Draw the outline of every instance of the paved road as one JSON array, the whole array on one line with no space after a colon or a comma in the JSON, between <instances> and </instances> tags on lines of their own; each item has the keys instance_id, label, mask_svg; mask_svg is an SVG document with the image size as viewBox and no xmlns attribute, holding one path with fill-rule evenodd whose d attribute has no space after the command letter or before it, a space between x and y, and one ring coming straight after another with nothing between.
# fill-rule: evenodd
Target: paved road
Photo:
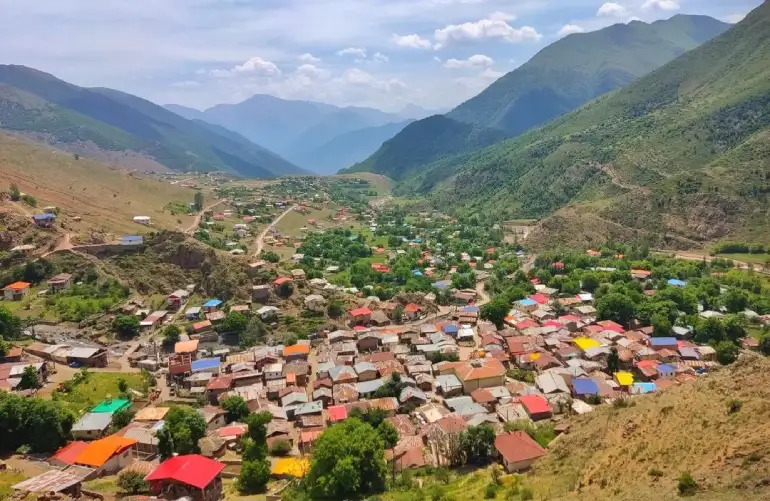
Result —
<instances>
[{"instance_id":1,"label":"paved road","mask_svg":"<svg viewBox=\"0 0 770 501\"><path fill-rule=\"evenodd\" d=\"M297 207L297 204L288 209L275 219L264 231L260 233L255 242L256 244L256 250L253 256L256 257L262 252L264 245L264 240L270 230L276 226L280 221L282 219Z\"/></svg>"}]
</instances>

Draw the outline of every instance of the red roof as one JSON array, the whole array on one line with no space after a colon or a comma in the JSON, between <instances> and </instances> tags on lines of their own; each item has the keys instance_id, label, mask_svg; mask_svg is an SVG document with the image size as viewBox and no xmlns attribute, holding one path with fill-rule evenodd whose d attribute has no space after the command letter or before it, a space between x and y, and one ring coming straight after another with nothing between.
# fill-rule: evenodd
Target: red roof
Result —
<instances>
[{"instance_id":1,"label":"red roof","mask_svg":"<svg viewBox=\"0 0 770 501\"><path fill-rule=\"evenodd\" d=\"M215 479L222 471L226 466L219 462L200 455L183 455L169 458L145 478L146 481L167 481L171 480L198 488L203 489Z\"/></svg>"},{"instance_id":2,"label":"red roof","mask_svg":"<svg viewBox=\"0 0 770 501\"><path fill-rule=\"evenodd\" d=\"M572 322L579 322L580 318L574 315L563 315L558 318L559 322L563 323L561 324Z\"/></svg>"},{"instance_id":3,"label":"red roof","mask_svg":"<svg viewBox=\"0 0 770 501\"><path fill-rule=\"evenodd\" d=\"M555 268L559 269L563 269L565 266L564 262L559 261L552 263L552 265Z\"/></svg>"},{"instance_id":4,"label":"red roof","mask_svg":"<svg viewBox=\"0 0 770 501\"><path fill-rule=\"evenodd\" d=\"M281 277L272 282L274 283L274 285L278 286L288 282L289 283L293 281L292 278L288 277Z\"/></svg>"},{"instance_id":5,"label":"red roof","mask_svg":"<svg viewBox=\"0 0 770 501\"><path fill-rule=\"evenodd\" d=\"M246 432L246 426L230 426L224 427L216 430L220 437L228 437L230 436L239 437Z\"/></svg>"},{"instance_id":6,"label":"red roof","mask_svg":"<svg viewBox=\"0 0 770 501\"><path fill-rule=\"evenodd\" d=\"M405 312L419 312L422 308L418 305L413 303L409 303L404 309Z\"/></svg>"},{"instance_id":7,"label":"red roof","mask_svg":"<svg viewBox=\"0 0 770 501\"><path fill-rule=\"evenodd\" d=\"M516 329L522 330L534 327L539 327L539 325L536 321L532 320L525 320L515 324Z\"/></svg>"},{"instance_id":8,"label":"red roof","mask_svg":"<svg viewBox=\"0 0 770 501\"><path fill-rule=\"evenodd\" d=\"M371 312L372 313L370 309L365 307L360 307L362 308L357 308L352 310L349 312L351 316L360 316L371 315Z\"/></svg>"},{"instance_id":9,"label":"red roof","mask_svg":"<svg viewBox=\"0 0 770 501\"><path fill-rule=\"evenodd\" d=\"M543 304L547 304L549 301L547 297L541 294L536 294L531 296L528 298L533 300L537 303L542 305Z\"/></svg>"},{"instance_id":10,"label":"red roof","mask_svg":"<svg viewBox=\"0 0 770 501\"><path fill-rule=\"evenodd\" d=\"M619 324L613 321L609 320L605 320L597 323L602 326L606 330L612 331L623 334L626 330Z\"/></svg>"},{"instance_id":11,"label":"red roof","mask_svg":"<svg viewBox=\"0 0 770 501\"><path fill-rule=\"evenodd\" d=\"M536 459L545 455L546 451L526 433L522 431L516 431L511 433L500 435L495 438L495 448L507 462L514 463Z\"/></svg>"},{"instance_id":12,"label":"red roof","mask_svg":"<svg viewBox=\"0 0 770 501\"><path fill-rule=\"evenodd\" d=\"M340 422L345 420L348 416L347 410L345 406L332 406L327 409L328 411L329 420L332 422Z\"/></svg>"},{"instance_id":13,"label":"red roof","mask_svg":"<svg viewBox=\"0 0 770 501\"><path fill-rule=\"evenodd\" d=\"M543 327L555 327L559 328L563 327L562 323L558 321L554 320L549 320L545 322L544 321Z\"/></svg>"},{"instance_id":14,"label":"red roof","mask_svg":"<svg viewBox=\"0 0 770 501\"><path fill-rule=\"evenodd\" d=\"M547 400L543 397L539 395L527 395L518 398L519 402L524 406L530 415L537 414L551 413L552 410Z\"/></svg>"},{"instance_id":15,"label":"red roof","mask_svg":"<svg viewBox=\"0 0 770 501\"><path fill-rule=\"evenodd\" d=\"M80 441L74 441L59 449L50 459L53 460L57 460L66 464L71 465L75 463L75 459L90 445L86 442Z\"/></svg>"},{"instance_id":16,"label":"red roof","mask_svg":"<svg viewBox=\"0 0 770 501\"><path fill-rule=\"evenodd\" d=\"M221 377L217 377L210 380L206 388L208 390L225 390L229 389L232 383L232 376L222 376Z\"/></svg>"}]
</instances>

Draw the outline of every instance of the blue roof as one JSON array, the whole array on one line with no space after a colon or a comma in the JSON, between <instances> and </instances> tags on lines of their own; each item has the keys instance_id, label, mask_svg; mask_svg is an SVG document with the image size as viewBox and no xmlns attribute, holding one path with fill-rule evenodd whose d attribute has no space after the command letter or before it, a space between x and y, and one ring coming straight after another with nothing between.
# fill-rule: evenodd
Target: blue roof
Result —
<instances>
[{"instance_id":1,"label":"blue roof","mask_svg":"<svg viewBox=\"0 0 770 501\"><path fill-rule=\"evenodd\" d=\"M216 368L220 366L221 362L220 358L207 358L194 361L191 364L191 368L192 372L197 372Z\"/></svg>"},{"instance_id":2,"label":"blue roof","mask_svg":"<svg viewBox=\"0 0 770 501\"><path fill-rule=\"evenodd\" d=\"M451 281L445 280L441 281L438 281L433 284L434 286L435 287L441 290L445 289L451 286Z\"/></svg>"},{"instance_id":3,"label":"blue roof","mask_svg":"<svg viewBox=\"0 0 770 501\"><path fill-rule=\"evenodd\" d=\"M641 393L643 394L647 393L651 393L657 391L657 387L654 383L644 382L633 383L633 389L635 393Z\"/></svg>"},{"instance_id":4,"label":"blue roof","mask_svg":"<svg viewBox=\"0 0 770 501\"><path fill-rule=\"evenodd\" d=\"M534 300L527 298L524 299L520 300L519 299L518 304L521 306L533 306L537 304L538 303Z\"/></svg>"},{"instance_id":5,"label":"blue roof","mask_svg":"<svg viewBox=\"0 0 770 501\"><path fill-rule=\"evenodd\" d=\"M445 333L457 333L458 331L458 327L455 325L447 325L443 327L444 334Z\"/></svg>"},{"instance_id":6,"label":"blue roof","mask_svg":"<svg viewBox=\"0 0 770 501\"><path fill-rule=\"evenodd\" d=\"M412 272L413 276L417 276L419 277L423 276L423 273L419 270L413 270Z\"/></svg>"},{"instance_id":7,"label":"blue roof","mask_svg":"<svg viewBox=\"0 0 770 501\"><path fill-rule=\"evenodd\" d=\"M480 308L477 306L467 306L462 308L462 311L465 312L471 313L475 313L480 311Z\"/></svg>"},{"instance_id":8,"label":"blue roof","mask_svg":"<svg viewBox=\"0 0 770 501\"><path fill-rule=\"evenodd\" d=\"M416 238L411 241L414 243L421 243L423 241L422 238Z\"/></svg>"},{"instance_id":9,"label":"blue roof","mask_svg":"<svg viewBox=\"0 0 770 501\"><path fill-rule=\"evenodd\" d=\"M676 338L672 337L651 337L650 342L651 346L676 346L677 342Z\"/></svg>"},{"instance_id":10,"label":"blue roof","mask_svg":"<svg viewBox=\"0 0 770 501\"><path fill-rule=\"evenodd\" d=\"M142 240L143 237L139 235L126 235L128 236L123 236L121 240L126 241L137 241Z\"/></svg>"},{"instance_id":11,"label":"blue roof","mask_svg":"<svg viewBox=\"0 0 770 501\"><path fill-rule=\"evenodd\" d=\"M599 394L599 390L598 385L593 379L587 378L576 378L571 381L576 395L595 395Z\"/></svg>"},{"instance_id":12,"label":"blue roof","mask_svg":"<svg viewBox=\"0 0 770 501\"><path fill-rule=\"evenodd\" d=\"M222 301L217 299L210 299L203 304L204 307L214 307L218 306L222 304Z\"/></svg>"},{"instance_id":13,"label":"blue roof","mask_svg":"<svg viewBox=\"0 0 770 501\"><path fill-rule=\"evenodd\" d=\"M656 370L660 373L670 373L675 372L675 368L672 365L668 364L661 364L656 367Z\"/></svg>"},{"instance_id":14,"label":"blue roof","mask_svg":"<svg viewBox=\"0 0 770 501\"><path fill-rule=\"evenodd\" d=\"M51 213L44 213L42 214L34 215L33 218L34 220L39 221L51 220L51 219L55 220L56 219L56 215Z\"/></svg>"},{"instance_id":15,"label":"blue roof","mask_svg":"<svg viewBox=\"0 0 770 501\"><path fill-rule=\"evenodd\" d=\"M677 279L673 279L673 278L668 280L668 285L679 287L683 287L687 285L687 282Z\"/></svg>"}]
</instances>

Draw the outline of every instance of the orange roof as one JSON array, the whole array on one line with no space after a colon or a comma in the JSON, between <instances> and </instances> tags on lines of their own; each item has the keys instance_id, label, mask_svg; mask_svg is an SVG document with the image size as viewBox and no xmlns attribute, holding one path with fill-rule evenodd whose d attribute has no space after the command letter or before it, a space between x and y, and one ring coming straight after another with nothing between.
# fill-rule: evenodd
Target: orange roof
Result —
<instances>
[{"instance_id":1,"label":"orange roof","mask_svg":"<svg viewBox=\"0 0 770 501\"><path fill-rule=\"evenodd\" d=\"M297 344L285 347L283 351L283 357L294 355L305 354L309 354L310 350L310 346L303 344Z\"/></svg>"},{"instance_id":2,"label":"orange roof","mask_svg":"<svg viewBox=\"0 0 770 501\"><path fill-rule=\"evenodd\" d=\"M420 306L413 303L409 303L404 309L405 312L417 312L421 310Z\"/></svg>"},{"instance_id":3,"label":"orange roof","mask_svg":"<svg viewBox=\"0 0 770 501\"><path fill-rule=\"evenodd\" d=\"M471 362L464 361L458 362L451 362L449 366L454 370L456 376L462 381L466 381L491 378L502 377L506 374L505 368L499 360L492 358L478 360Z\"/></svg>"},{"instance_id":4,"label":"orange roof","mask_svg":"<svg viewBox=\"0 0 770 501\"><path fill-rule=\"evenodd\" d=\"M192 353L198 350L199 340L195 339L197 340L183 341L178 342L175 344L174 353Z\"/></svg>"},{"instance_id":5,"label":"orange roof","mask_svg":"<svg viewBox=\"0 0 770 501\"><path fill-rule=\"evenodd\" d=\"M100 467L116 454L119 454L136 444L137 440L114 435L92 442L75 458L75 463L95 467Z\"/></svg>"},{"instance_id":6,"label":"orange roof","mask_svg":"<svg viewBox=\"0 0 770 501\"><path fill-rule=\"evenodd\" d=\"M31 284L27 282L17 281L7 286L2 290L4 290L8 289L18 291L23 290L31 286Z\"/></svg>"},{"instance_id":7,"label":"orange roof","mask_svg":"<svg viewBox=\"0 0 770 501\"><path fill-rule=\"evenodd\" d=\"M197 331L207 327L211 327L212 325L211 321L209 320L203 320L205 321L198 322L193 324L193 329Z\"/></svg>"},{"instance_id":8,"label":"orange roof","mask_svg":"<svg viewBox=\"0 0 770 501\"><path fill-rule=\"evenodd\" d=\"M292 278L288 277L280 277L273 282L275 286L276 285L282 285L283 283L292 282L293 282Z\"/></svg>"}]
</instances>

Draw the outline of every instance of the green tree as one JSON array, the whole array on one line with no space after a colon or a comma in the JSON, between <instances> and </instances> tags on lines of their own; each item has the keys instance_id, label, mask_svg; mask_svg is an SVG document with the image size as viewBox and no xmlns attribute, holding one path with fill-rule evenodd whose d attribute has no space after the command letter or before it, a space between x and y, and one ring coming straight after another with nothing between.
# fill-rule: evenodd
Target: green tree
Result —
<instances>
[{"instance_id":1,"label":"green tree","mask_svg":"<svg viewBox=\"0 0 770 501\"><path fill-rule=\"evenodd\" d=\"M398 432L394 426L390 422L386 421L382 421L376 428L378 434L382 440L384 445L385 449L393 449L397 445L399 438Z\"/></svg>"},{"instance_id":2,"label":"green tree","mask_svg":"<svg viewBox=\"0 0 770 501\"><path fill-rule=\"evenodd\" d=\"M246 316L239 312L229 312L218 330L225 333L239 333L245 331L249 324L249 320Z\"/></svg>"},{"instance_id":3,"label":"green tree","mask_svg":"<svg viewBox=\"0 0 770 501\"><path fill-rule=\"evenodd\" d=\"M629 321L636 313L636 306L633 300L628 296L624 294L616 292L610 292L599 299L596 306L597 312L597 316L602 320L612 320L623 325L628 326Z\"/></svg>"},{"instance_id":4,"label":"green tree","mask_svg":"<svg viewBox=\"0 0 770 501\"><path fill-rule=\"evenodd\" d=\"M291 442L287 440L277 440L273 442L270 448L270 454L274 456L287 456L291 452L292 448Z\"/></svg>"},{"instance_id":5,"label":"green tree","mask_svg":"<svg viewBox=\"0 0 770 501\"><path fill-rule=\"evenodd\" d=\"M181 454L189 454L199 452L198 445L198 441L205 436L207 426L205 421L201 415L193 408L185 406L173 406L167 414L163 428L161 429L166 431L162 433L158 432L159 445L158 445L160 453L163 458L169 457L170 453L175 452Z\"/></svg>"},{"instance_id":6,"label":"green tree","mask_svg":"<svg viewBox=\"0 0 770 501\"><path fill-rule=\"evenodd\" d=\"M239 334L239 343L241 348L247 348L252 347L264 342L266 336L268 332L267 326L256 316L250 319L245 330Z\"/></svg>"},{"instance_id":7,"label":"green tree","mask_svg":"<svg viewBox=\"0 0 770 501\"><path fill-rule=\"evenodd\" d=\"M692 476L689 472L685 472L680 475L678 482L678 491L681 496L691 496L696 494L698 487L696 482Z\"/></svg>"},{"instance_id":8,"label":"green tree","mask_svg":"<svg viewBox=\"0 0 770 501\"><path fill-rule=\"evenodd\" d=\"M374 396L377 398L385 398L389 397L398 398L400 395L405 385L404 384L399 373L393 373L389 379L379 388L375 392Z\"/></svg>"},{"instance_id":9,"label":"green tree","mask_svg":"<svg viewBox=\"0 0 770 501\"><path fill-rule=\"evenodd\" d=\"M385 463L383 442L379 435L371 426L356 419L349 419L344 422L327 429L317 441L311 461L311 466L305 482L312 498L321 499L344 499L365 497L382 492L385 487L387 468Z\"/></svg>"},{"instance_id":10,"label":"green tree","mask_svg":"<svg viewBox=\"0 0 770 501\"><path fill-rule=\"evenodd\" d=\"M12 201L17 202L20 200L21 196L21 192L17 184L13 183L10 185L9 194Z\"/></svg>"},{"instance_id":11,"label":"green tree","mask_svg":"<svg viewBox=\"0 0 770 501\"><path fill-rule=\"evenodd\" d=\"M725 336L730 340L736 343L738 342L747 335L747 330L748 322L745 316L740 314L729 314L724 317L722 321L725 331Z\"/></svg>"},{"instance_id":12,"label":"green tree","mask_svg":"<svg viewBox=\"0 0 770 501\"><path fill-rule=\"evenodd\" d=\"M256 460L244 460L241 466L241 470L237 479L237 487L241 494L254 494L263 492L269 479L270 471L270 462L265 458Z\"/></svg>"},{"instance_id":13,"label":"green tree","mask_svg":"<svg viewBox=\"0 0 770 501\"><path fill-rule=\"evenodd\" d=\"M404 312L404 308L401 304L397 304L395 308L393 310L391 314L391 320L396 323L401 323L403 320Z\"/></svg>"},{"instance_id":14,"label":"green tree","mask_svg":"<svg viewBox=\"0 0 770 501\"><path fill-rule=\"evenodd\" d=\"M181 330L177 325L171 324L166 327L164 331L163 346L173 346L180 341L181 337Z\"/></svg>"},{"instance_id":15,"label":"green tree","mask_svg":"<svg viewBox=\"0 0 770 501\"><path fill-rule=\"evenodd\" d=\"M202 192L198 191L197 191L194 196L194 204L196 211L201 211L204 207L204 196Z\"/></svg>"},{"instance_id":16,"label":"green tree","mask_svg":"<svg viewBox=\"0 0 770 501\"><path fill-rule=\"evenodd\" d=\"M8 309L3 306L0 306L0 338L8 340L13 339L19 339L21 332L21 319L17 316L11 313Z\"/></svg>"},{"instance_id":17,"label":"green tree","mask_svg":"<svg viewBox=\"0 0 770 501\"><path fill-rule=\"evenodd\" d=\"M726 338L725 327L721 319L715 317L711 317L704 320L700 320L695 327L695 334L694 339L697 343L704 344L712 342L720 342Z\"/></svg>"},{"instance_id":18,"label":"green tree","mask_svg":"<svg viewBox=\"0 0 770 501\"><path fill-rule=\"evenodd\" d=\"M607 366L608 370L611 374L620 371L620 359L619 354L617 348L612 347L608 356L607 361Z\"/></svg>"},{"instance_id":19,"label":"green tree","mask_svg":"<svg viewBox=\"0 0 770 501\"><path fill-rule=\"evenodd\" d=\"M331 299L327 307L327 314L332 318L339 318L344 312L344 304L340 301L336 299Z\"/></svg>"},{"instance_id":20,"label":"green tree","mask_svg":"<svg viewBox=\"0 0 770 501\"><path fill-rule=\"evenodd\" d=\"M220 401L220 407L227 412L227 418L228 422L232 422L236 421L241 422L246 419L250 413L247 402L241 397L237 395L232 395Z\"/></svg>"},{"instance_id":21,"label":"green tree","mask_svg":"<svg viewBox=\"0 0 770 501\"><path fill-rule=\"evenodd\" d=\"M761 353L766 356L770 356L770 334L765 333L761 338L759 344L758 348Z\"/></svg>"},{"instance_id":22,"label":"green tree","mask_svg":"<svg viewBox=\"0 0 770 501\"><path fill-rule=\"evenodd\" d=\"M490 461L493 455L494 451L495 432L489 425L482 425L478 426L470 426L460 434L460 448L467 462L477 464L484 464Z\"/></svg>"},{"instance_id":23,"label":"green tree","mask_svg":"<svg viewBox=\"0 0 770 501\"><path fill-rule=\"evenodd\" d=\"M749 301L749 296L746 291L736 288L729 288L722 297L724 305L730 313L736 313L743 312L748 307Z\"/></svg>"},{"instance_id":24,"label":"green tree","mask_svg":"<svg viewBox=\"0 0 770 501\"><path fill-rule=\"evenodd\" d=\"M118 315L113 322L113 328L121 337L128 338L134 337L140 332L140 321L138 317L131 315Z\"/></svg>"},{"instance_id":25,"label":"green tree","mask_svg":"<svg viewBox=\"0 0 770 501\"><path fill-rule=\"evenodd\" d=\"M668 317L658 313L657 313L652 316L653 336L658 337L664 337L671 336L673 327Z\"/></svg>"},{"instance_id":26,"label":"green tree","mask_svg":"<svg viewBox=\"0 0 770 501\"><path fill-rule=\"evenodd\" d=\"M149 493L150 489L150 484L144 480L145 475L143 473L136 471L124 471L119 474L117 481L117 485L122 491L133 495L143 493Z\"/></svg>"},{"instance_id":27,"label":"green tree","mask_svg":"<svg viewBox=\"0 0 770 501\"><path fill-rule=\"evenodd\" d=\"M28 446L32 452L52 452L66 444L70 436L70 432L75 420L74 414L58 402L33 397L29 398L6 392L0 392L0 442L3 450L14 450L23 445Z\"/></svg>"},{"instance_id":28,"label":"green tree","mask_svg":"<svg viewBox=\"0 0 770 501\"><path fill-rule=\"evenodd\" d=\"M117 385L118 385L118 389L120 393L126 393L129 389L127 381L123 378L118 378Z\"/></svg>"},{"instance_id":29,"label":"green tree","mask_svg":"<svg viewBox=\"0 0 770 501\"><path fill-rule=\"evenodd\" d=\"M265 261L272 263L278 263L280 260L280 256L276 253L272 251L262 251L261 256Z\"/></svg>"},{"instance_id":30,"label":"green tree","mask_svg":"<svg viewBox=\"0 0 770 501\"><path fill-rule=\"evenodd\" d=\"M716 353L716 357L718 362L723 365L727 365L733 363L738 357L740 350L736 344L730 341L725 340L718 343L714 346Z\"/></svg>"},{"instance_id":31,"label":"green tree","mask_svg":"<svg viewBox=\"0 0 770 501\"><path fill-rule=\"evenodd\" d=\"M37 370L32 366L26 366L23 371L18 386L20 390L34 389L39 389L42 385Z\"/></svg>"},{"instance_id":32,"label":"green tree","mask_svg":"<svg viewBox=\"0 0 770 501\"><path fill-rule=\"evenodd\" d=\"M114 413L112 419L112 423L111 425L114 430L119 430L123 428L132 422L134 418L136 413L129 408L124 408Z\"/></svg>"},{"instance_id":33,"label":"green tree","mask_svg":"<svg viewBox=\"0 0 770 501\"><path fill-rule=\"evenodd\" d=\"M594 292L598 288L600 284L600 279L596 273L590 272L583 275L581 282L582 288L586 291L590 292Z\"/></svg>"},{"instance_id":34,"label":"green tree","mask_svg":"<svg viewBox=\"0 0 770 501\"><path fill-rule=\"evenodd\" d=\"M503 297L496 297L495 299L481 307L480 314L481 318L489 321L495 324L498 329L502 329L504 326L505 319L508 314L510 307L509 303Z\"/></svg>"}]
</instances>

